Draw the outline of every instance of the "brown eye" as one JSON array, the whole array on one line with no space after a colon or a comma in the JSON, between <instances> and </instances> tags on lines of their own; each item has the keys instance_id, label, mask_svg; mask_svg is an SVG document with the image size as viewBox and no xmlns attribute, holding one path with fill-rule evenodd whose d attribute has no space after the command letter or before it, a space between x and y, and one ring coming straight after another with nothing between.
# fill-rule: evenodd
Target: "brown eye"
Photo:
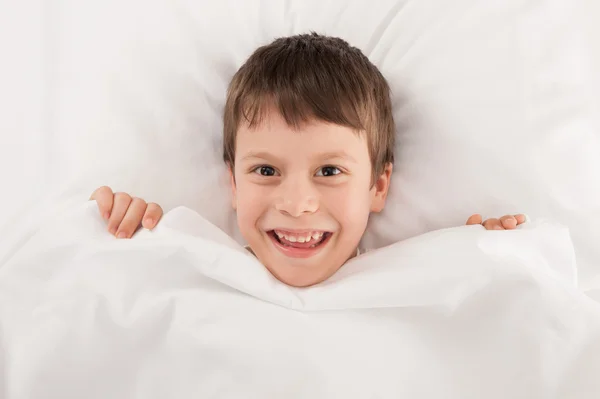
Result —
<instances>
[{"instance_id":1,"label":"brown eye","mask_svg":"<svg viewBox=\"0 0 600 399\"><path fill-rule=\"evenodd\" d=\"M255 172L261 175L262 176L274 176L276 173L275 169L273 167L267 166L260 166L255 169Z\"/></svg>"},{"instance_id":2,"label":"brown eye","mask_svg":"<svg viewBox=\"0 0 600 399\"><path fill-rule=\"evenodd\" d=\"M327 177L337 175L341 173L340 169L336 167L332 166L327 166L320 168L316 175L319 176Z\"/></svg>"}]
</instances>

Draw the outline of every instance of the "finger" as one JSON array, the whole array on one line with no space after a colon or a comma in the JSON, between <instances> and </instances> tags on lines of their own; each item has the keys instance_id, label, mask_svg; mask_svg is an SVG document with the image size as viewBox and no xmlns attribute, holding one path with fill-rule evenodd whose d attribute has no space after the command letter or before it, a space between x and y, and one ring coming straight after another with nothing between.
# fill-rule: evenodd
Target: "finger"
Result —
<instances>
[{"instance_id":1,"label":"finger","mask_svg":"<svg viewBox=\"0 0 600 399\"><path fill-rule=\"evenodd\" d=\"M525 223L526 219L526 216L523 214L518 214L514 216L517 222L517 226L518 225Z\"/></svg>"},{"instance_id":2,"label":"finger","mask_svg":"<svg viewBox=\"0 0 600 399\"><path fill-rule=\"evenodd\" d=\"M140 226L141 222L147 207L147 205L145 201L139 198L133 198L128 208L126 213L121 222L119 226L116 234L117 238L131 238Z\"/></svg>"},{"instance_id":3,"label":"finger","mask_svg":"<svg viewBox=\"0 0 600 399\"><path fill-rule=\"evenodd\" d=\"M106 186L103 186L94 191L91 196L90 200L96 200L101 215L105 220L109 219L113 205L113 193L110 187Z\"/></svg>"},{"instance_id":4,"label":"finger","mask_svg":"<svg viewBox=\"0 0 600 399\"><path fill-rule=\"evenodd\" d=\"M516 228L517 224L517 221L515 217L511 215L506 215L502 217L501 216L500 221L504 229L512 229Z\"/></svg>"},{"instance_id":5,"label":"finger","mask_svg":"<svg viewBox=\"0 0 600 399\"><path fill-rule=\"evenodd\" d=\"M488 230L504 230L500 221L497 219L491 218L493 219L489 219L484 222L483 221L483 226Z\"/></svg>"},{"instance_id":6,"label":"finger","mask_svg":"<svg viewBox=\"0 0 600 399\"><path fill-rule=\"evenodd\" d=\"M156 225L162 216L163 212L162 208L156 203L148 203L143 219L142 226L147 229L152 230Z\"/></svg>"},{"instance_id":7,"label":"finger","mask_svg":"<svg viewBox=\"0 0 600 399\"><path fill-rule=\"evenodd\" d=\"M115 193L114 196L114 201L113 206L109 220L107 228L110 233L114 235L116 234L117 230L123 219L131 202L131 198L128 194L124 193Z\"/></svg>"},{"instance_id":8,"label":"finger","mask_svg":"<svg viewBox=\"0 0 600 399\"><path fill-rule=\"evenodd\" d=\"M470 216L467 221L466 224L467 225L471 225L482 224L482 216L478 214L473 214L475 215Z\"/></svg>"}]
</instances>

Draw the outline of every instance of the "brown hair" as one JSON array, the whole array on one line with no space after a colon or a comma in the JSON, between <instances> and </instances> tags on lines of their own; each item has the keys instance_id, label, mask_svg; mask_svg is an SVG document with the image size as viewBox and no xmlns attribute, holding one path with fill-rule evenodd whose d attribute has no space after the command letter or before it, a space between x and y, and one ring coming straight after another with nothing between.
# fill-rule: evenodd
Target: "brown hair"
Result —
<instances>
[{"instance_id":1,"label":"brown hair","mask_svg":"<svg viewBox=\"0 0 600 399\"><path fill-rule=\"evenodd\" d=\"M235 74L228 89L224 115L223 158L233 168L235 156L235 141L240 122L248 123L251 128L259 125L266 111L271 107L277 109L288 124L296 128L305 122L315 119L352 128L359 132L366 131L372 167L373 182L382 173L387 163L393 163L393 153L395 137L395 125L393 120L389 86L380 72L361 51L339 38L324 36L314 33L281 38L256 50Z\"/></svg>"}]
</instances>

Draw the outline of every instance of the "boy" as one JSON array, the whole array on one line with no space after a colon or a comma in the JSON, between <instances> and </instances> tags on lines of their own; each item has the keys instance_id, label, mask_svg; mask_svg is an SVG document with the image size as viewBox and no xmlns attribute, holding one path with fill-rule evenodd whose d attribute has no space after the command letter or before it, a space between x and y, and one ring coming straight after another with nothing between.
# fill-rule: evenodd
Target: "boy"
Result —
<instances>
[{"instance_id":1,"label":"boy","mask_svg":"<svg viewBox=\"0 0 600 399\"><path fill-rule=\"evenodd\" d=\"M302 287L320 283L332 275L349 259L358 254L358 245L365 230L370 212L380 212L384 207L392 173L395 130L388 84L377 68L358 50L339 38L327 37L313 33L277 39L269 45L258 48L234 76L229 86L224 113L224 159L229 171L232 191L232 205L236 211L238 226L251 251L277 279L289 285ZM114 194L110 188L102 187L91 194L108 224L108 231L120 238L130 238L140 225L152 230L162 215L161 207L123 193ZM482 224L487 229L513 229L526 220L522 214L483 221L480 215L472 215L466 224Z\"/></svg>"}]
</instances>

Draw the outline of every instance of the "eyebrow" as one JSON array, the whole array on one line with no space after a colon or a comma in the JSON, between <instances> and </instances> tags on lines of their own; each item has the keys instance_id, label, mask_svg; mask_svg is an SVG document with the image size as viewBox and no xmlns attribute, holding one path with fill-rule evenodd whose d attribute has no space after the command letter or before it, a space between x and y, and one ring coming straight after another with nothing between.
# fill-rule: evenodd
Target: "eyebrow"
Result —
<instances>
[{"instance_id":1,"label":"eyebrow","mask_svg":"<svg viewBox=\"0 0 600 399\"><path fill-rule=\"evenodd\" d=\"M327 160L332 159L342 159L356 163L357 163L356 159L350 155L343 151L335 151L331 152L328 152L319 154L317 158Z\"/></svg>"},{"instance_id":2,"label":"eyebrow","mask_svg":"<svg viewBox=\"0 0 600 399\"><path fill-rule=\"evenodd\" d=\"M350 155L343 151L334 151L317 154L315 157L316 159L323 160L341 159L356 163L357 163L356 159ZM279 161L279 158L267 152L263 151L250 151L241 158L242 161L247 159L256 158L270 160Z\"/></svg>"},{"instance_id":3,"label":"eyebrow","mask_svg":"<svg viewBox=\"0 0 600 399\"><path fill-rule=\"evenodd\" d=\"M252 158L269 159L273 159L277 160L278 158L271 154L267 152L263 151L250 151L240 159L244 160Z\"/></svg>"}]
</instances>

